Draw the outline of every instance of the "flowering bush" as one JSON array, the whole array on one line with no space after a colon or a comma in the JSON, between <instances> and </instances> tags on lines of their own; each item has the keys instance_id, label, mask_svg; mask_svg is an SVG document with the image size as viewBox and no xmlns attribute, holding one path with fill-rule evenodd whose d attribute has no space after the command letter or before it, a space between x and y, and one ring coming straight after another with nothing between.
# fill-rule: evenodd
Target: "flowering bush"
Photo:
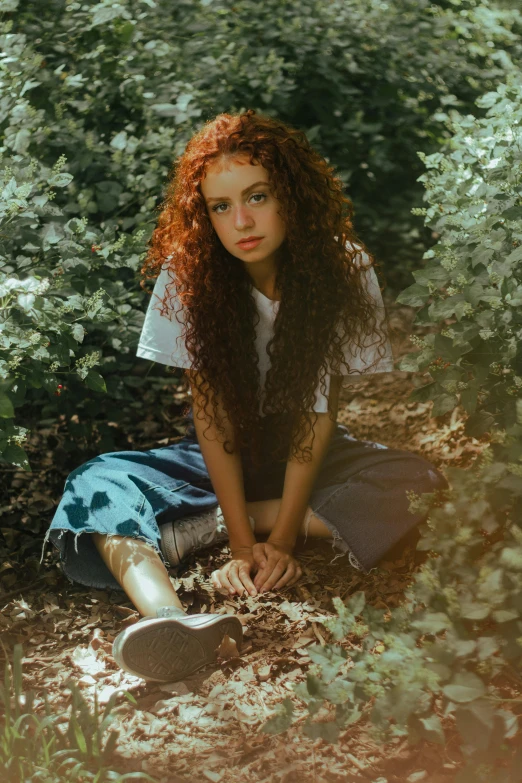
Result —
<instances>
[{"instance_id":1,"label":"flowering bush","mask_svg":"<svg viewBox=\"0 0 522 783\"><path fill-rule=\"evenodd\" d=\"M22 445L32 420L64 418L72 441L103 451L113 448L111 423L142 407L135 391L145 383L133 356L147 300L139 286L139 268L171 164L203 121L219 112L253 107L303 128L320 151L335 165L356 207L357 228L387 265L388 280L399 279L431 241L431 232L416 225L409 213L423 189L415 180L422 166L414 151L434 152L448 134L445 122L450 106L475 112L474 97L498 83L522 61L521 14L517 9L499 9L489 0L460 0L458 5L425 1L336 0L326 3L305 0L285 7L277 0L255 5L238 0L232 11L224 0L198 3L157 0L66 0L0 0L0 166L2 174L0 257L1 313L0 367L1 459L28 467Z\"/></svg>"},{"instance_id":2,"label":"flowering bush","mask_svg":"<svg viewBox=\"0 0 522 783\"><path fill-rule=\"evenodd\" d=\"M62 170L66 161L62 155L51 171L32 158L23 158L0 170L0 410L0 456L6 461L29 470L29 465L23 445L29 431L15 422L15 409L28 402L45 414L57 411L58 397L72 396L74 411L80 410L82 398L78 388L82 384L96 392L107 392L106 383L98 369L103 362L99 345L101 331L104 341L118 350L122 343L117 327L111 329L110 322L117 325L131 308L122 304L126 296L115 280L109 282L95 272L102 264L91 261L94 254L102 258L104 266L120 264L122 241L109 242L108 232L88 230L87 219L69 218L52 202L57 190L72 183L72 176ZM127 244L131 247L136 243L131 236ZM138 256L134 255L133 263L137 266ZM114 299L121 303L114 307Z\"/></svg>"}]
</instances>

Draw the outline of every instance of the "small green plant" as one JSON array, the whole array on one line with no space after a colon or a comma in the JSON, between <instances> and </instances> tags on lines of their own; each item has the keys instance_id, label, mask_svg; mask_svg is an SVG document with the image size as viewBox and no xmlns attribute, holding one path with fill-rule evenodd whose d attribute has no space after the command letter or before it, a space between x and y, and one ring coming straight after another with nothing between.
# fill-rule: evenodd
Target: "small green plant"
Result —
<instances>
[{"instance_id":1,"label":"small green plant","mask_svg":"<svg viewBox=\"0 0 522 783\"><path fill-rule=\"evenodd\" d=\"M117 782L128 780L155 781L150 776L142 772L120 774L111 769L108 764L117 744L118 732L109 729L114 717L113 710L119 693L113 694L101 713L95 693L93 713L77 686L70 681L67 685L72 695L69 713L53 713L45 696L44 703L44 716L36 712L35 705L35 693L30 691L24 694L22 680L22 645L15 645L12 666L6 662L4 684L0 686L0 777L4 783L67 783L72 780L93 783ZM129 693L124 692L125 697L135 704L134 699Z\"/></svg>"}]
</instances>

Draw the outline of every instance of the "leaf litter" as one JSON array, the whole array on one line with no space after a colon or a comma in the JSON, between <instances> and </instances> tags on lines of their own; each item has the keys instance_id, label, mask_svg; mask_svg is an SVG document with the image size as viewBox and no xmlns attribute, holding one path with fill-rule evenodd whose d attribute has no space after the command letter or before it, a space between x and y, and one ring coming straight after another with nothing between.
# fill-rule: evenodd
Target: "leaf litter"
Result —
<instances>
[{"instance_id":1,"label":"leaf litter","mask_svg":"<svg viewBox=\"0 0 522 783\"><path fill-rule=\"evenodd\" d=\"M16 642L24 644L24 684L35 691L40 705L45 692L52 708L62 708L68 703L67 680L77 682L87 699L106 704L116 691L128 691L136 700L136 707L122 696L115 711L115 727L120 733L114 764L121 771L146 771L165 783L220 783L317 783L353 781L451 783L461 763L457 742L441 750L424 741L413 747L400 737L382 747L370 738L368 723L363 718L342 733L336 746L306 737L299 728L309 712L292 691L295 684L304 681L312 661L306 649L313 644L325 645L332 639L320 620L333 614L332 599L363 590L372 606L388 609L398 606L424 554L415 550L415 534L391 551L375 572L366 575L353 569L344 555L331 564L331 544L317 540L298 545L296 552L304 574L294 587L251 597L224 596L214 591L209 580L210 572L225 562L230 553L225 545L198 553L171 579L188 613L236 614L243 625L244 642L240 651L233 640L226 636L217 650L217 663L175 683L146 682L117 668L111 656L112 641L121 630L139 619L138 613L121 592L88 589L68 582L58 567L54 553L48 549L42 569L39 565L40 544L61 494L70 459L55 459L68 437L63 420L54 427L34 428L29 446L34 473L7 470L0 486L0 598L1 652L5 661ZM410 373L398 372L361 378L342 392L338 421L358 438L379 440L389 446L412 450L438 465L469 466L486 443L464 435L464 415L459 409L436 420L429 418L430 404L407 401L414 384ZM156 410L172 410L171 385L165 385L161 405L144 391L144 410L151 410L139 426L130 419L118 432L122 448L144 449L171 442L175 414L158 421ZM285 698L292 701L297 722L283 735L265 735L259 729ZM393 305L390 320L395 357L411 348L405 342L411 310ZM325 721L333 708L323 707L317 717ZM347 637L340 645L354 648L358 640Z\"/></svg>"}]
</instances>

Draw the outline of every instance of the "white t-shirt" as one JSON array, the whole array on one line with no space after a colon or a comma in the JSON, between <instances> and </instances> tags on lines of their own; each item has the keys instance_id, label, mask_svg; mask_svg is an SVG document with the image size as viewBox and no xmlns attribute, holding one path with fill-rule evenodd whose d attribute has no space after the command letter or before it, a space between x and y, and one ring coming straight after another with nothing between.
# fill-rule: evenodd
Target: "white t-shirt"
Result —
<instances>
[{"instance_id":1,"label":"white t-shirt","mask_svg":"<svg viewBox=\"0 0 522 783\"><path fill-rule=\"evenodd\" d=\"M145 317L136 356L175 367L190 368L192 363L182 337L182 324L179 324L174 313L178 311L180 303L175 296L175 287L173 282L169 289L173 310L167 315L161 315L160 311L166 285L172 282L168 272L168 265L164 265L157 278ZM381 359L377 347L379 341L377 335L367 335L360 340L363 344L362 349L347 340L344 352L352 373L359 374L385 372L391 372L395 367L389 338L384 344L385 351ZM278 301L271 300L259 291L252 284L252 291L260 318L256 327L256 338L255 343L258 359L261 392L260 413L263 400L263 390L270 362L266 347L273 334L273 326L279 305ZM362 272L369 293L375 302L377 320L381 323L384 316L384 306L376 274L373 268L369 267ZM313 411L325 413L328 409L327 402L330 386L330 374L326 374L326 396L322 395L318 383ZM346 368L341 366L340 370L342 374L348 374ZM183 309L177 315L183 322ZM363 253L363 259L369 257Z\"/></svg>"}]
</instances>

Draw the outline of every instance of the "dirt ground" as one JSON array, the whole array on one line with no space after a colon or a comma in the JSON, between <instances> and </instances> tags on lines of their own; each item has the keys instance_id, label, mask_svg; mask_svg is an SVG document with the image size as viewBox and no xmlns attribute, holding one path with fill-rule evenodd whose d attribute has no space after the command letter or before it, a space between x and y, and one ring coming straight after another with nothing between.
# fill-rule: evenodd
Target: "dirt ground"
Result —
<instances>
[{"instance_id":1,"label":"dirt ground","mask_svg":"<svg viewBox=\"0 0 522 783\"><path fill-rule=\"evenodd\" d=\"M401 737L383 747L372 739L370 725L364 717L342 734L338 745L309 739L299 729L308 712L291 691L294 684L305 679L311 661L306 649L311 643L325 644L331 638L319 619L333 614L332 598L363 590L369 603L382 608L398 606L423 555L415 551L414 537L394 549L372 574L364 575L352 568L345 554L336 558L329 542L309 541L296 549L304 574L296 586L254 597L227 597L214 593L209 582L210 572L228 559L227 546L201 551L172 579L188 612L236 613L244 626L244 646L240 656L225 659L175 684L147 683L118 669L111 658L111 643L122 629L139 617L122 592L93 590L70 584L60 570L51 546L39 566L41 542L60 497L66 475L76 466L64 450L65 426L61 423L37 427L32 433L29 447L34 473L4 470L0 487L0 622L2 655L5 661L17 641L23 643L25 684L36 691L40 703L45 692L51 705L64 706L69 702L65 682L71 677L91 700L96 686L100 701L105 704L115 690L124 689L134 694L138 707L122 700L115 727L121 732L114 767L121 771L145 770L166 783L189 780L193 783L321 783L341 781L372 781L376 783L450 783L462 763L458 740L446 718L442 718L451 738L445 747L424 742L412 747ZM407 401L414 382L410 373L397 372L360 379L343 392L338 419L354 436L419 453L438 466L471 464L484 444L463 434L464 422L461 410L435 420L429 417L430 405ZM126 429L121 448L144 449L167 444L178 438L172 386L165 386L160 407L144 394L144 411L151 411ZM293 702L298 721L286 734L271 736L258 731L280 702L289 697ZM389 312L395 357L411 349L407 336L411 319L410 309L390 305ZM355 642L349 637L341 643L348 648ZM329 717L326 708L318 719Z\"/></svg>"}]
</instances>

